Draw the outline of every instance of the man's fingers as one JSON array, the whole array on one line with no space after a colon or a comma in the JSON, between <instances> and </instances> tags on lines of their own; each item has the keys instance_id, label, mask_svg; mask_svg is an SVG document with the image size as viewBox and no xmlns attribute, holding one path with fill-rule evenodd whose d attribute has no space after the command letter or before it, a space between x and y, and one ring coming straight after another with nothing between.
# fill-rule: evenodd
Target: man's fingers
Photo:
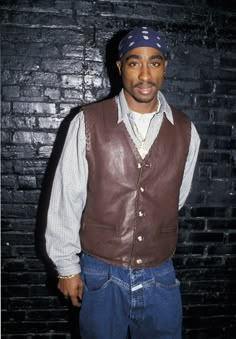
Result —
<instances>
[{"instance_id":1,"label":"man's fingers","mask_svg":"<svg viewBox=\"0 0 236 339\"><path fill-rule=\"evenodd\" d=\"M79 273L77 276L76 274L73 278L69 279L59 279L58 286L59 290L63 293L65 297L69 297L70 298L73 305L77 307L80 307L82 298L83 290L83 283L81 279Z\"/></svg>"},{"instance_id":2,"label":"man's fingers","mask_svg":"<svg viewBox=\"0 0 236 339\"><path fill-rule=\"evenodd\" d=\"M83 286L81 286L80 288L79 286L78 292L78 296L80 299L81 300L82 300L83 292Z\"/></svg>"},{"instance_id":3,"label":"man's fingers","mask_svg":"<svg viewBox=\"0 0 236 339\"><path fill-rule=\"evenodd\" d=\"M77 297L71 296L71 301L73 305L73 306L80 307L81 306L81 302L79 301Z\"/></svg>"}]
</instances>

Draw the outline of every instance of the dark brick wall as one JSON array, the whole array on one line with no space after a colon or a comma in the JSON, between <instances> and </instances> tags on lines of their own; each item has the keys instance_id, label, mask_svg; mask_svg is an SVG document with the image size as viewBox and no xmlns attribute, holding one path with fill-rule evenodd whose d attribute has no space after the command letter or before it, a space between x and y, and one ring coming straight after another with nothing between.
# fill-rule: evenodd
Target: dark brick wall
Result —
<instances>
[{"instance_id":1,"label":"dark brick wall","mask_svg":"<svg viewBox=\"0 0 236 339\"><path fill-rule=\"evenodd\" d=\"M52 178L69 122L76 112L75 107L103 98L117 90L111 61L114 57L114 33L139 25L150 25L165 32L171 47L171 58L166 77L164 92L171 103L186 111L196 124L202 140L198 166L196 170L193 187L186 205L180 213L180 235L175 261L178 276L182 281L184 312L184 339L227 339L236 338L235 305L236 288L235 249L236 245L235 170L235 130L233 126L233 115L235 111L236 87L235 77L236 71L236 14L234 1L206 0L129 1L121 0L104 1L48 0L1 0L2 126L2 339L35 338L65 338L76 337L78 312L72 309L59 294L45 264L43 235L45 224L45 218Z\"/></svg>"}]
</instances>

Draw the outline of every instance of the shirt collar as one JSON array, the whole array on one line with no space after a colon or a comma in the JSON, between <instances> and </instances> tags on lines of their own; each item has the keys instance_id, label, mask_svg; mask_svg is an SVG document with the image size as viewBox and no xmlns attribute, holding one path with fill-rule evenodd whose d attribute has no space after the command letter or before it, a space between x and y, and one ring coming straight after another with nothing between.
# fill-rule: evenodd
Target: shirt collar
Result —
<instances>
[{"instance_id":1,"label":"shirt collar","mask_svg":"<svg viewBox=\"0 0 236 339\"><path fill-rule=\"evenodd\" d=\"M124 93L124 90L122 89L119 94L119 95L115 97L118 107L118 115L117 124L118 124L124 120L128 115L131 111L128 106L127 103ZM157 97L160 102L159 111L155 113L163 113L165 114L167 119L171 122L172 125L174 125L174 121L172 111L164 96L160 90L157 95Z\"/></svg>"}]
</instances>

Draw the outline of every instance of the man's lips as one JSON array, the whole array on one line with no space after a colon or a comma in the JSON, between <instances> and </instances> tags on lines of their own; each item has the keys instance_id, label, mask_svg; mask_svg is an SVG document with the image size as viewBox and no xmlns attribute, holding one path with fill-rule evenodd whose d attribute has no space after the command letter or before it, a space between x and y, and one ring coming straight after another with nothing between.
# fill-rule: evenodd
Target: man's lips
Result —
<instances>
[{"instance_id":1,"label":"man's lips","mask_svg":"<svg viewBox=\"0 0 236 339\"><path fill-rule=\"evenodd\" d=\"M154 86L152 85L145 85L147 86L141 85L143 86L135 86L138 91L142 94L145 95L150 94L153 90Z\"/></svg>"}]
</instances>

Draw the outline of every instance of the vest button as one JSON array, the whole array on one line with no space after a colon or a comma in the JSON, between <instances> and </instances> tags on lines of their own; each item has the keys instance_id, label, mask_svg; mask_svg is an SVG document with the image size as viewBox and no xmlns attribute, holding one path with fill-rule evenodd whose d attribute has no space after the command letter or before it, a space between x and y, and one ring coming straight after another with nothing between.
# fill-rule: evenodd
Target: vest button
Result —
<instances>
[{"instance_id":1,"label":"vest button","mask_svg":"<svg viewBox=\"0 0 236 339\"><path fill-rule=\"evenodd\" d=\"M145 163L145 167L148 168L150 167L150 164L149 163Z\"/></svg>"},{"instance_id":2,"label":"vest button","mask_svg":"<svg viewBox=\"0 0 236 339\"><path fill-rule=\"evenodd\" d=\"M143 215L145 214L141 211L138 212L139 217L145 216Z\"/></svg>"},{"instance_id":3,"label":"vest button","mask_svg":"<svg viewBox=\"0 0 236 339\"><path fill-rule=\"evenodd\" d=\"M142 166L139 162L138 165L139 170Z\"/></svg>"},{"instance_id":4,"label":"vest button","mask_svg":"<svg viewBox=\"0 0 236 339\"><path fill-rule=\"evenodd\" d=\"M139 242L143 241L144 237L143 239L143 236L139 236L137 237L138 241L141 241Z\"/></svg>"},{"instance_id":5,"label":"vest button","mask_svg":"<svg viewBox=\"0 0 236 339\"><path fill-rule=\"evenodd\" d=\"M136 262L138 264L142 264L142 259L137 259Z\"/></svg>"},{"instance_id":6,"label":"vest button","mask_svg":"<svg viewBox=\"0 0 236 339\"><path fill-rule=\"evenodd\" d=\"M142 187L140 187L140 191L143 192L144 192L144 188Z\"/></svg>"}]
</instances>

